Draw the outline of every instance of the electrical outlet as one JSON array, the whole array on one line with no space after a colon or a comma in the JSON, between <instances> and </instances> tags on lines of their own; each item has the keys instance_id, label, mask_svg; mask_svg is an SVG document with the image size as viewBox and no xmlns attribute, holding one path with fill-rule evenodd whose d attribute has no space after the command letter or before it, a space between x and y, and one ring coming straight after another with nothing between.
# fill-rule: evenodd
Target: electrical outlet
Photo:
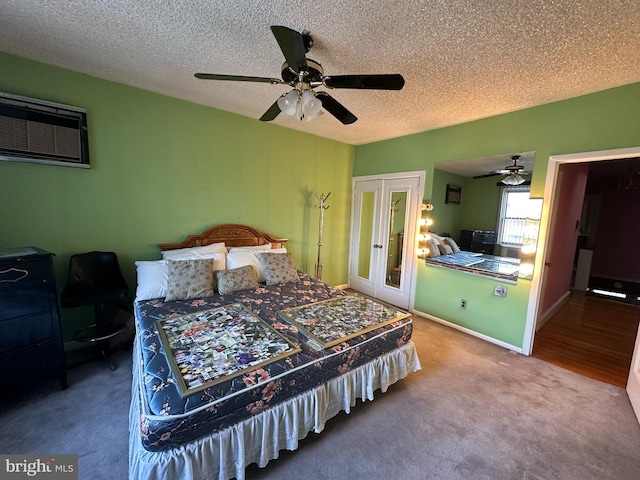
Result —
<instances>
[{"instance_id":1,"label":"electrical outlet","mask_svg":"<svg viewBox=\"0 0 640 480\"><path fill-rule=\"evenodd\" d=\"M462 309L466 309L467 307L467 300L465 299L461 299L460 304L460 308Z\"/></svg>"},{"instance_id":2,"label":"electrical outlet","mask_svg":"<svg viewBox=\"0 0 640 480\"><path fill-rule=\"evenodd\" d=\"M506 286L496 285L494 288L494 295L501 297L506 297L507 295L507 288Z\"/></svg>"}]
</instances>

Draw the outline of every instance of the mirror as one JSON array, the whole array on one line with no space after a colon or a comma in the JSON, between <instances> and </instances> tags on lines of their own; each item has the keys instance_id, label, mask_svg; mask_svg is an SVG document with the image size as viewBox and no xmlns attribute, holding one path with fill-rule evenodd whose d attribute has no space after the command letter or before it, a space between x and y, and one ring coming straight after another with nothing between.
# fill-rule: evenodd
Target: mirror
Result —
<instances>
[{"instance_id":1,"label":"mirror","mask_svg":"<svg viewBox=\"0 0 640 480\"><path fill-rule=\"evenodd\" d=\"M456 268L513 282L517 281L520 268L521 251L529 201L529 187L536 152L505 154L482 158L435 163L431 203L435 206L430 213L433 224L429 231L443 238L450 237L461 250L469 253L468 257L461 260L461 264L455 263L455 256L438 260L431 252L427 261L449 268ZM512 184L515 175L519 175L518 185L505 185L502 181L507 177ZM435 246L446 254L441 257L446 257L448 250Z\"/></svg>"},{"instance_id":2,"label":"mirror","mask_svg":"<svg viewBox=\"0 0 640 480\"><path fill-rule=\"evenodd\" d=\"M404 239L405 221L407 205L407 191L393 191L391 194L391 203L389 206L389 224L387 232L388 237L387 242L386 269L385 280L386 285L396 288L400 288L402 263L404 243Z\"/></svg>"}]
</instances>

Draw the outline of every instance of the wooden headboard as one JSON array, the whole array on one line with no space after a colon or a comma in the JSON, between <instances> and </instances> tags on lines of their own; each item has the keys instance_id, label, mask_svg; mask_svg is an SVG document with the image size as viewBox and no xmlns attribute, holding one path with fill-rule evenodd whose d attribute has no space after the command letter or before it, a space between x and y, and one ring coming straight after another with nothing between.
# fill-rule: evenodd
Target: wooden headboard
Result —
<instances>
[{"instance_id":1,"label":"wooden headboard","mask_svg":"<svg viewBox=\"0 0 640 480\"><path fill-rule=\"evenodd\" d=\"M271 243L273 248L277 248L284 247L288 239L279 239L258 231L248 226L237 224L225 224L212 227L197 235L191 235L181 242L160 244L157 244L161 250L168 250L204 246L215 243L224 242L227 247L242 246L253 246Z\"/></svg>"}]
</instances>

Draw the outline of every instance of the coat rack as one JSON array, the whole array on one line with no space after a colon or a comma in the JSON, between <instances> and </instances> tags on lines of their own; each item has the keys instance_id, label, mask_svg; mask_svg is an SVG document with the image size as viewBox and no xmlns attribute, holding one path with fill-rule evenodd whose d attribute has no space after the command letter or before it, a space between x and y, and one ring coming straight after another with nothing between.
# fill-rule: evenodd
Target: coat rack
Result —
<instances>
[{"instance_id":1,"label":"coat rack","mask_svg":"<svg viewBox=\"0 0 640 480\"><path fill-rule=\"evenodd\" d=\"M330 207L325 205L326 201L332 193L330 192L326 195L323 194L319 195L315 192L313 192L319 203L319 205L314 205L314 208L318 208L320 212L319 217L319 232L318 247L317 262L315 265L315 274L314 276L320 280L322 279L322 268L323 266L321 262L321 251L323 239L323 221L324 211Z\"/></svg>"}]
</instances>

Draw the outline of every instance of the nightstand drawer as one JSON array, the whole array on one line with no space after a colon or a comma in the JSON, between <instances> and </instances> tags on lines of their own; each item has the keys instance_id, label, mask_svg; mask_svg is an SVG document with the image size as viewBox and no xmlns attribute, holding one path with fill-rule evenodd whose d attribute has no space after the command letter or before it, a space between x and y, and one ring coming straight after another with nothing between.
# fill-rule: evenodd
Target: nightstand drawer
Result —
<instances>
[{"instance_id":1,"label":"nightstand drawer","mask_svg":"<svg viewBox=\"0 0 640 480\"><path fill-rule=\"evenodd\" d=\"M40 314L23 317L13 318L8 320L0 321L0 353L4 353L11 350L52 338L54 334L51 315L48 311Z\"/></svg>"},{"instance_id":2,"label":"nightstand drawer","mask_svg":"<svg viewBox=\"0 0 640 480\"><path fill-rule=\"evenodd\" d=\"M51 310L49 295L50 286L47 282L51 272L46 263L40 262L24 262L26 263L4 267L0 267L0 321L21 316Z\"/></svg>"}]
</instances>

